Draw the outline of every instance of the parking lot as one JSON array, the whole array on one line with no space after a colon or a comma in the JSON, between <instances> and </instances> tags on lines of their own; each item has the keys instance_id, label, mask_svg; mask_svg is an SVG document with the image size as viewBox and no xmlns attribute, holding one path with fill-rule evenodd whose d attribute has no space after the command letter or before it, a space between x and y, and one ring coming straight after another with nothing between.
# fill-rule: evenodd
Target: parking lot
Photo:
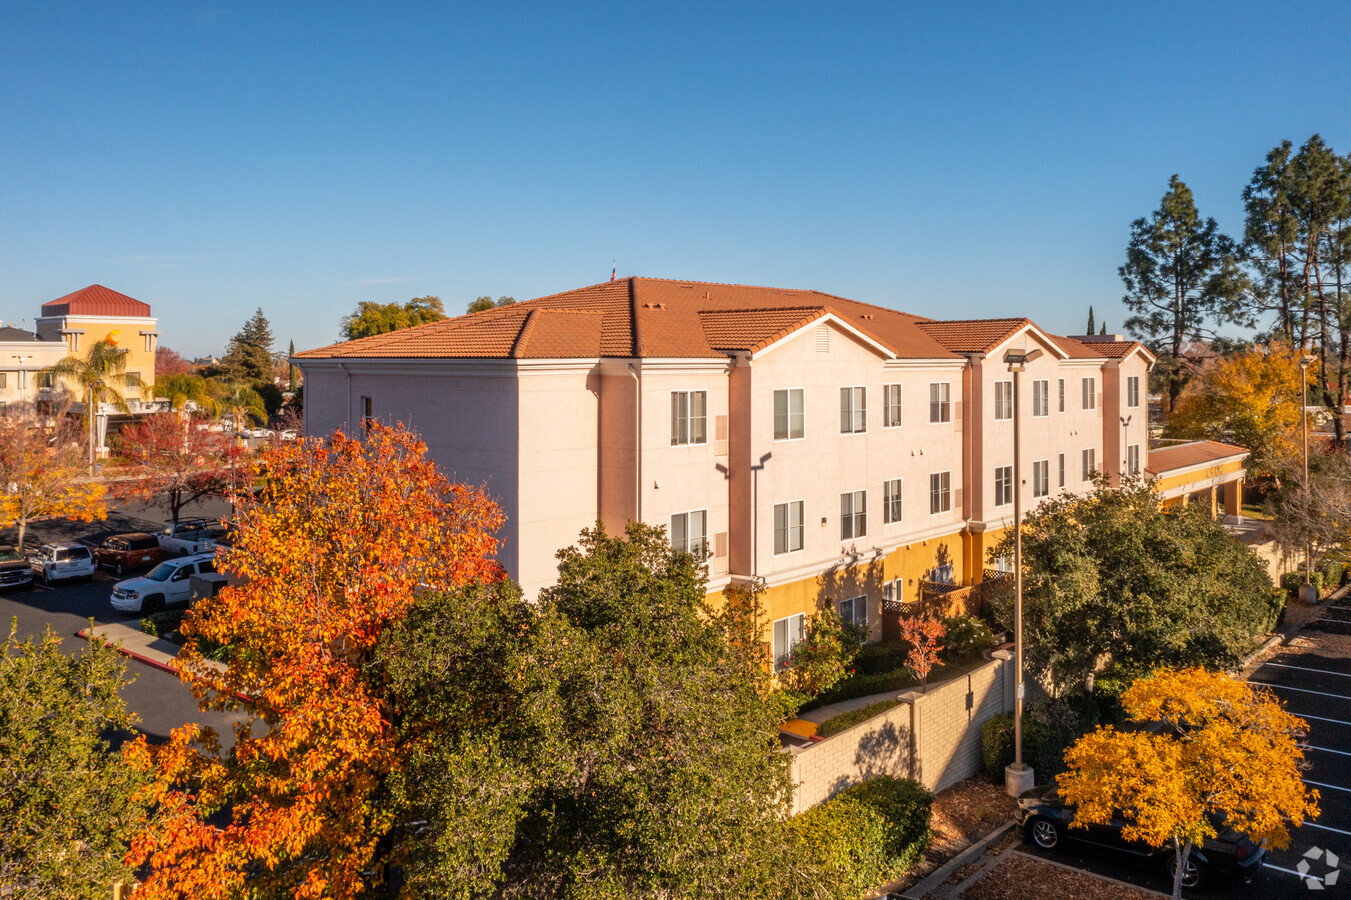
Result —
<instances>
[{"instance_id":1,"label":"parking lot","mask_svg":"<svg viewBox=\"0 0 1351 900\"><path fill-rule=\"evenodd\" d=\"M1307 720L1309 731L1303 743L1309 767L1304 774L1306 783L1319 790L1321 813L1317 820L1292 831L1289 849L1269 850L1262 873L1249 885L1212 884L1191 894L1243 898L1307 898L1313 890L1321 896L1336 896L1339 890L1351 896L1351 750L1351 598L1330 605L1289 644L1248 675L1251 682L1268 686L1289 711ZM1074 847L1048 854L1027 842L1024 851L1139 886L1171 894L1171 881L1164 870L1143 870L1126 859ZM1337 876L1332 878L1326 851L1331 851L1337 862ZM1307 862L1307 875L1300 875L1300 862Z\"/></svg>"},{"instance_id":2,"label":"parking lot","mask_svg":"<svg viewBox=\"0 0 1351 900\"><path fill-rule=\"evenodd\" d=\"M139 616L125 616L111 609L110 593L118 578L101 570L90 581L46 586L37 580L31 588L0 593L0 619L7 628L10 621L17 618L19 637L37 636L48 626L63 640L63 648L72 653L85 643L74 635L93 618L97 624L120 623L138 627ZM228 747L232 724L244 718L238 714L205 714L199 711L188 688L173 675L128 658L128 673L136 679L122 694L131 709L141 717L140 728L151 740L165 740L172 729L188 722L208 723L219 731ZM49 541L80 541L97 545L105 535L151 529L162 520L159 511L138 506L109 511L108 521L92 523L53 521L30 527L25 546L32 548ZM187 515L219 515L229 510L220 503L196 507ZM14 542L13 528L0 535L0 542Z\"/></svg>"}]
</instances>

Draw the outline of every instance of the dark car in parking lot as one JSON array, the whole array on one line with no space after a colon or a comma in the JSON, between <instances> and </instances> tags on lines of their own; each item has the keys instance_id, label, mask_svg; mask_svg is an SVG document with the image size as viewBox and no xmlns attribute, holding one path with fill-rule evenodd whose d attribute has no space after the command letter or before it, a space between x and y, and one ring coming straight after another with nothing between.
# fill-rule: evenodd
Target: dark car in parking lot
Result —
<instances>
[{"instance_id":1,"label":"dark car in parking lot","mask_svg":"<svg viewBox=\"0 0 1351 900\"><path fill-rule=\"evenodd\" d=\"M116 574L120 575L129 570L149 566L159 562L163 555L156 536L146 533L129 533L116 535L106 538L94 552L98 566L114 570Z\"/></svg>"},{"instance_id":2,"label":"dark car in parking lot","mask_svg":"<svg viewBox=\"0 0 1351 900\"><path fill-rule=\"evenodd\" d=\"M1043 850L1058 850L1068 841L1135 859L1147 865L1156 865L1165 870L1171 880L1174 874L1175 854L1171 847L1157 848L1124 839L1122 831L1128 823L1124 818L1115 816L1108 824L1070 828L1076 809L1060 799L1055 782L1025 791L1018 799L1017 823L1023 828L1028 839ZM1184 887L1195 887L1212 879L1248 882L1260 871L1265 853L1264 847L1224 826L1220 820L1214 820L1218 836L1205 841L1204 846L1194 848L1185 864L1182 882Z\"/></svg>"},{"instance_id":3,"label":"dark car in parking lot","mask_svg":"<svg viewBox=\"0 0 1351 900\"><path fill-rule=\"evenodd\" d=\"M9 546L0 546L0 590L31 586L33 577L32 570L26 557L19 554L16 548Z\"/></svg>"}]
</instances>

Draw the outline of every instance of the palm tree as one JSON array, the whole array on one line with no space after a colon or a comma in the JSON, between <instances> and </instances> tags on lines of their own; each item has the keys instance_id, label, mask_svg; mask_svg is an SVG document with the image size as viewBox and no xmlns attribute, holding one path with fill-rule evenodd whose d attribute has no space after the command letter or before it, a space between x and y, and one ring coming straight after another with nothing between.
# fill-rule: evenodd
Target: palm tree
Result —
<instances>
[{"instance_id":1,"label":"palm tree","mask_svg":"<svg viewBox=\"0 0 1351 900\"><path fill-rule=\"evenodd\" d=\"M221 403L205 378L194 374L173 374L163 376L157 379L154 389L155 396L169 401L174 412L185 413L188 403L194 404L196 408L209 415L219 415Z\"/></svg>"},{"instance_id":2,"label":"palm tree","mask_svg":"<svg viewBox=\"0 0 1351 900\"><path fill-rule=\"evenodd\" d=\"M233 421L236 432L240 431L243 424L250 421L261 424L266 422L267 414L264 402L255 389L247 385L237 384L231 386L227 395L221 402L221 406L228 411Z\"/></svg>"},{"instance_id":3,"label":"palm tree","mask_svg":"<svg viewBox=\"0 0 1351 900\"><path fill-rule=\"evenodd\" d=\"M89 454L90 476L94 474L97 411L102 403L112 403L120 412L131 413L123 393L130 385L126 372L127 352L105 339L95 342L84 359L70 355L41 373L52 376L53 380L62 379L76 383L82 395L88 398L85 413L89 431Z\"/></svg>"}]
</instances>

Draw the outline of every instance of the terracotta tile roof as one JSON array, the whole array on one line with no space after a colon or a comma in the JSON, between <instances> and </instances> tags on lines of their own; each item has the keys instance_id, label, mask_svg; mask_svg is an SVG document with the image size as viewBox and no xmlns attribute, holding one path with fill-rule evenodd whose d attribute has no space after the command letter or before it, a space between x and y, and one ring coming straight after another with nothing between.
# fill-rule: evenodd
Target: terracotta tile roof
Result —
<instances>
[{"instance_id":1,"label":"terracotta tile roof","mask_svg":"<svg viewBox=\"0 0 1351 900\"><path fill-rule=\"evenodd\" d=\"M957 356L919 328L924 318L815 291L633 277L599 284L475 314L297 353L295 358L507 358L518 352L534 356L547 351L559 358L623 357L724 358L726 350L763 346L781 333L818 317L828 310L902 358L947 359ZM547 341L530 334L519 340L533 309L600 314L598 355L588 320L546 317L536 324ZM746 328L745 334L735 334L738 322Z\"/></svg>"},{"instance_id":2,"label":"terracotta tile roof","mask_svg":"<svg viewBox=\"0 0 1351 900\"><path fill-rule=\"evenodd\" d=\"M100 285L96 284L43 304L42 313L43 317L53 316L76 315L134 317L151 317L151 307L145 303Z\"/></svg>"},{"instance_id":3,"label":"terracotta tile roof","mask_svg":"<svg viewBox=\"0 0 1351 900\"><path fill-rule=\"evenodd\" d=\"M937 321L922 321L917 326L947 349L956 353L980 353L989 352L1022 328L1033 323L1028 318L1004 318L1000 319L984 319Z\"/></svg>"},{"instance_id":4,"label":"terracotta tile roof","mask_svg":"<svg viewBox=\"0 0 1351 900\"><path fill-rule=\"evenodd\" d=\"M538 308L530 310L518 335L510 356L517 358L559 358L577 356L589 358L601 356L602 311Z\"/></svg>"},{"instance_id":5,"label":"terracotta tile roof","mask_svg":"<svg viewBox=\"0 0 1351 900\"><path fill-rule=\"evenodd\" d=\"M1149 450L1145 472L1153 476L1163 476L1169 472L1207 463L1244 457L1250 452L1243 447L1210 441L1198 441L1189 443L1175 445Z\"/></svg>"},{"instance_id":6,"label":"terracotta tile roof","mask_svg":"<svg viewBox=\"0 0 1351 900\"><path fill-rule=\"evenodd\" d=\"M1094 343L1086 343L1067 336L1047 335L1072 359L1103 359L1105 354L1095 352L1098 345Z\"/></svg>"},{"instance_id":7,"label":"terracotta tile roof","mask_svg":"<svg viewBox=\"0 0 1351 900\"><path fill-rule=\"evenodd\" d=\"M1114 341L1112 342L1097 342L1087 345L1100 355L1110 358L1124 358L1137 349L1146 349L1139 341Z\"/></svg>"}]
</instances>

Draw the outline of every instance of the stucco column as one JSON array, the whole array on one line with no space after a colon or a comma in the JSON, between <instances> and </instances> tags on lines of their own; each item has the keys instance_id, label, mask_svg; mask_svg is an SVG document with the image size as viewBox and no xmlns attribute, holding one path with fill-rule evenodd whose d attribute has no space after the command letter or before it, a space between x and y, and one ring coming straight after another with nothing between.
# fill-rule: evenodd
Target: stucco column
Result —
<instances>
[{"instance_id":1,"label":"stucco column","mask_svg":"<svg viewBox=\"0 0 1351 900\"><path fill-rule=\"evenodd\" d=\"M1225 511L1227 515L1234 517L1241 522L1242 518L1242 502L1243 481L1241 477L1225 484Z\"/></svg>"}]
</instances>

